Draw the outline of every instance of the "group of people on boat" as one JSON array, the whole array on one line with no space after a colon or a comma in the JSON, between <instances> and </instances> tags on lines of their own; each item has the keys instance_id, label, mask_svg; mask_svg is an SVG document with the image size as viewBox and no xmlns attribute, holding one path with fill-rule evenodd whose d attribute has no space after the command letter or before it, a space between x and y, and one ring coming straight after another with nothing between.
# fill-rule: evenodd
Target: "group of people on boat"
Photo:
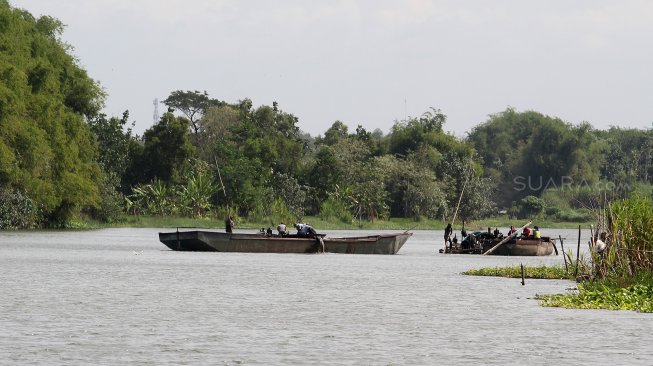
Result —
<instances>
[{"instance_id":1,"label":"group of people on boat","mask_svg":"<svg viewBox=\"0 0 653 366\"><path fill-rule=\"evenodd\" d=\"M294 226L297 230L296 237L314 237L316 233L313 227L307 224L303 223L295 223ZM277 226L277 232L279 237L285 237L290 235L286 226L283 221Z\"/></svg>"},{"instance_id":2,"label":"group of people on boat","mask_svg":"<svg viewBox=\"0 0 653 366\"><path fill-rule=\"evenodd\" d=\"M515 236L516 239L541 239L541 233L538 226L534 226L534 229L532 230L527 225L523 230L521 235L520 237L518 233L514 226L511 226L509 231L508 234L509 235Z\"/></svg>"},{"instance_id":3,"label":"group of people on boat","mask_svg":"<svg viewBox=\"0 0 653 366\"><path fill-rule=\"evenodd\" d=\"M318 234L313 227L307 224L303 223L295 223L294 226L298 232L293 236L304 238L313 238ZM276 236L280 237L284 237L291 236L286 225L285 225L283 221L277 226L277 232ZM232 234L234 225L234 220L232 215L229 215L225 220L225 231ZM261 227L259 233L266 236L274 236L272 229L270 227L266 229Z\"/></svg>"},{"instance_id":4,"label":"group of people on boat","mask_svg":"<svg viewBox=\"0 0 653 366\"><path fill-rule=\"evenodd\" d=\"M512 224L505 237L496 227L493 232L489 226L486 233L468 234L463 225L461 232L461 243L472 243L477 240L476 236L486 239L492 240L497 239L502 239L509 235L517 239L532 239L537 240L541 239L541 232L538 226L534 226L533 231L527 226L524 228L521 235L517 234L517 230ZM452 224L450 222L445 229L444 236L445 245L450 246L458 244L458 239L456 234L453 234ZM474 238L470 238L471 235Z\"/></svg>"}]
</instances>

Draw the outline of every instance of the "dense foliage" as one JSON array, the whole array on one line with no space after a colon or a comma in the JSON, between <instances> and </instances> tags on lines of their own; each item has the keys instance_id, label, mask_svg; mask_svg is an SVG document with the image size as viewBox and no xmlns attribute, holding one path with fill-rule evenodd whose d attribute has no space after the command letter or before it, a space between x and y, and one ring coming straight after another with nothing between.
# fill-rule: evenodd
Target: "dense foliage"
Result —
<instances>
[{"instance_id":1,"label":"dense foliage","mask_svg":"<svg viewBox=\"0 0 653 366\"><path fill-rule=\"evenodd\" d=\"M26 11L11 8L6 1L0 1L0 186L5 187L4 192L19 192L34 202L49 225L63 225L74 215L86 206L97 206L100 200L102 175L97 160L97 150L90 130L85 121L97 114L102 105L103 93L96 82L88 77L86 71L82 69L68 52L71 48L58 39L63 29L60 21L47 16L36 19ZM2 203L7 206L20 197ZM19 226L33 226L36 222L29 222Z\"/></svg>"},{"instance_id":2,"label":"dense foliage","mask_svg":"<svg viewBox=\"0 0 653 366\"><path fill-rule=\"evenodd\" d=\"M202 217L231 214L255 220L298 220L307 214L350 223L400 217L461 222L495 215L501 210L519 219L547 216L555 220L588 220L591 209L610 199L625 197L635 189L651 195L653 131L612 128L606 131L595 130L588 122L576 126L533 111L520 112L510 109L493 115L462 139L445 131L447 116L435 107L419 116L396 122L387 135L379 130L370 132L360 125L352 132L344 122L336 121L322 134L314 137L299 130L297 117L281 109L277 103L255 107L249 98L231 103L212 98L206 91L173 90L163 102L169 110L141 136L132 135L127 111L119 118L100 114L104 95L97 82L90 78L70 53L72 48L61 41L62 23L48 16L36 19L26 11L12 8L6 1L0 0L0 182L4 206L18 202L30 212L16 222L20 209L3 209L5 227L62 226L81 213L108 222L117 220L122 213Z\"/></svg>"}]
</instances>

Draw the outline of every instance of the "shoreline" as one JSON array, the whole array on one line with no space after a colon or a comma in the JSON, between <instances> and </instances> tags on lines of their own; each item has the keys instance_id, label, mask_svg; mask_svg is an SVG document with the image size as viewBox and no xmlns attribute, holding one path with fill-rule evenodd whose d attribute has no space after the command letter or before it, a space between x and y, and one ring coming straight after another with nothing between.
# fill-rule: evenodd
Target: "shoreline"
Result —
<instances>
[{"instance_id":1,"label":"shoreline","mask_svg":"<svg viewBox=\"0 0 653 366\"><path fill-rule=\"evenodd\" d=\"M222 219L212 218L193 218L166 216L139 216L123 215L120 222L107 224L91 220L81 219L74 222L67 229L131 228L196 228L217 229L224 228L224 223ZM412 231L419 230L444 230L446 222L439 220L424 219L418 220L411 218L393 218L371 222L364 221L360 223L356 222L350 224L332 220L325 220L312 216L308 216L302 221L311 225L317 230L408 230ZM465 228L469 231L484 231L488 228L497 228L501 231L507 230L511 225L520 226L528 220L516 219L510 219L506 217L494 217L465 223ZM542 228L555 229L575 229L579 226L588 228L591 222L558 222L542 219L533 221L532 225L537 225ZM278 223L272 218L265 218L255 221L246 221L236 218L236 228L245 229L257 229L270 227L274 230ZM462 222L458 222L453 225L455 231L462 230Z\"/></svg>"}]
</instances>

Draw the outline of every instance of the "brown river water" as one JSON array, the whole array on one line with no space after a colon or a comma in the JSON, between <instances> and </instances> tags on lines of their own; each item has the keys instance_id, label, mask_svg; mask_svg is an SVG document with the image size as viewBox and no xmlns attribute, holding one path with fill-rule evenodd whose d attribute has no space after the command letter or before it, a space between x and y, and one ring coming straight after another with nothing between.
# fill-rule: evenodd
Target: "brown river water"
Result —
<instances>
[{"instance_id":1,"label":"brown river water","mask_svg":"<svg viewBox=\"0 0 653 366\"><path fill-rule=\"evenodd\" d=\"M569 281L527 279L524 287L519 279L463 276L461 272L474 267L562 263L562 257L505 257L438 254L437 250L442 247L442 231L416 231L397 255L198 253L169 251L157 238L158 229L107 229L87 231L56 231L0 232L0 365L276 365L281 364L424 365L653 365L653 315L623 311L573 310L541 307L533 297L537 294L563 293L576 284ZM577 230L545 229L543 235L566 236L565 247L576 249ZM368 231L325 231L332 236L372 234Z\"/></svg>"}]
</instances>

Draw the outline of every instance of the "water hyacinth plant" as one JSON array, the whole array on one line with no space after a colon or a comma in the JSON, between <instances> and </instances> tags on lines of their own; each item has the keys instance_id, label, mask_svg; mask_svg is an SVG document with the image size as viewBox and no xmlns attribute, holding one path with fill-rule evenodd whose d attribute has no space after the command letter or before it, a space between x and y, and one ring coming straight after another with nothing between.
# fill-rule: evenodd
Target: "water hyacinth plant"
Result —
<instances>
[{"instance_id":1,"label":"water hyacinth plant","mask_svg":"<svg viewBox=\"0 0 653 366\"><path fill-rule=\"evenodd\" d=\"M547 266L544 265L540 266L535 266L525 267L524 273L526 278L543 279L570 279L570 273L562 266ZM512 267L492 267L468 270L462 274L466 275L487 276L491 276L513 278L521 278L522 273L521 266L514 266Z\"/></svg>"}]
</instances>

